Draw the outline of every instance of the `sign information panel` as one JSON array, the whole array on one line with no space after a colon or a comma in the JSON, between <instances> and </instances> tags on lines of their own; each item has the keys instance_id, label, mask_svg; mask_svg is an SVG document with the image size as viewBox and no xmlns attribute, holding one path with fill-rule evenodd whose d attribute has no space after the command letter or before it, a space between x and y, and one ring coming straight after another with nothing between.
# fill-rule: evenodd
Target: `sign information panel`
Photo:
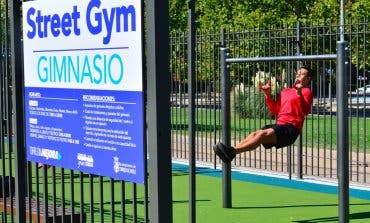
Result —
<instances>
[{"instance_id":1,"label":"sign information panel","mask_svg":"<svg viewBox=\"0 0 370 223\"><path fill-rule=\"evenodd\" d=\"M71 0L55 1L40 0L23 2L23 26L26 140L27 154L28 160L138 183L144 183L144 134L142 66L142 40L141 1L129 0L122 1L118 0L103 1L99 0L85 0L75 1Z\"/></svg>"}]
</instances>

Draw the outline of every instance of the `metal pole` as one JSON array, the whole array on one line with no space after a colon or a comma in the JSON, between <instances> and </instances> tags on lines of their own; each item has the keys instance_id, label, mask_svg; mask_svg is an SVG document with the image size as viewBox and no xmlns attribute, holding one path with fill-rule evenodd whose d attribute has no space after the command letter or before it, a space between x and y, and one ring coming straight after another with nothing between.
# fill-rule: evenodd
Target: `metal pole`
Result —
<instances>
[{"instance_id":1,"label":"metal pole","mask_svg":"<svg viewBox=\"0 0 370 223\"><path fill-rule=\"evenodd\" d=\"M337 117L338 121L337 132L338 132L337 141L338 183L338 198L339 206L338 204L339 223L349 223L349 145L348 116L348 97L347 93L349 72L348 47L348 43L344 39L344 0L341 0L340 31L340 40L337 44L337 50L338 48L337 56L337 72L338 70L337 79Z\"/></svg>"},{"instance_id":2,"label":"metal pole","mask_svg":"<svg viewBox=\"0 0 370 223\"><path fill-rule=\"evenodd\" d=\"M303 146L302 138L302 134L299 134L298 140L297 157L297 177L298 179L302 179L303 174L302 173L302 144ZM301 41L300 28L301 26L299 20L297 23L297 33L296 40L297 54L295 55L300 56L301 54ZM301 64L302 63L298 61L297 64L297 70L300 68ZM291 172L290 174L291 177ZM291 169L289 170L291 171Z\"/></svg>"},{"instance_id":3,"label":"metal pole","mask_svg":"<svg viewBox=\"0 0 370 223\"><path fill-rule=\"evenodd\" d=\"M338 134L337 139L337 157L338 167L339 207L339 223L345 223L349 222L349 143L348 139L349 135L348 128L348 98L347 94L348 76L348 64L347 50L348 52L347 42L343 41L339 41L337 44L338 53L337 66L338 75L337 73L337 118L338 123L337 130Z\"/></svg>"},{"instance_id":4,"label":"metal pole","mask_svg":"<svg viewBox=\"0 0 370 223\"><path fill-rule=\"evenodd\" d=\"M340 41L343 42L344 42L344 37L345 29L344 24L345 26L345 0L341 0L340 7Z\"/></svg>"},{"instance_id":5,"label":"metal pole","mask_svg":"<svg viewBox=\"0 0 370 223\"><path fill-rule=\"evenodd\" d=\"M189 186L190 190L189 195L189 223L195 223L196 221L196 165L195 140L195 133L196 129L195 122L195 96L196 86L195 63L195 39L196 41L195 32L194 18L195 14L195 0L188 0L188 24L189 28L188 41L188 88L189 106L188 104L189 114L189 151Z\"/></svg>"},{"instance_id":6,"label":"metal pole","mask_svg":"<svg viewBox=\"0 0 370 223\"><path fill-rule=\"evenodd\" d=\"M15 155L15 163L16 161L15 169L16 183L15 187L16 203L16 222L20 223L22 222L26 222L26 206L25 202L26 192L26 156L25 152L24 129L25 124L23 119L24 113L23 100L24 96L23 94L24 82L22 70L22 66L21 43L21 24L20 20L21 16L20 12L21 6L21 1L8 1L10 12L10 32L11 46L11 61L12 83L13 88L12 99L13 102L12 107L14 114L8 120L12 119L15 124L14 129L13 128L15 139L14 143ZM8 132L8 139L12 137L12 132Z\"/></svg>"},{"instance_id":7,"label":"metal pole","mask_svg":"<svg viewBox=\"0 0 370 223\"><path fill-rule=\"evenodd\" d=\"M288 61L312 61L329 60L333 60L337 58L337 54L329 54L325 55L309 55L289 56L281 56L263 57L259 57L239 58L230 58L226 59L226 62L231 63L236 63L255 62L271 62L276 61L274 62L281 61L285 62Z\"/></svg>"},{"instance_id":8,"label":"metal pole","mask_svg":"<svg viewBox=\"0 0 370 223\"><path fill-rule=\"evenodd\" d=\"M229 50L226 48L221 48L220 56L221 60L221 65L222 97L222 112L221 110L222 116L222 127L223 135L222 140L225 145L230 146L231 144L230 121L230 76L228 67L226 61L227 56L228 58ZM223 208L232 208L231 189L231 163L222 162L222 168L223 176L222 180L223 196Z\"/></svg>"},{"instance_id":9,"label":"metal pole","mask_svg":"<svg viewBox=\"0 0 370 223\"><path fill-rule=\"evenodd\" d=\"M150 218L149 213L149 187L148 180L149 176L148 171L148 162L146 162L148 157L148 150L144 149L144 169L145 173L144 182L144 222L148 223ZM145 38L142 38L142 57L143 64L142 68L143 72L143 87L144 95L146 96L147 94L147 74L147 68L146 64L147 60L145 54L146 56L146 43ZM147 131L144 131L144 137L143 142L144 148L149 148L148 147L147 138ZM143 117L147 117L147 110L144 108L147 104L147 98L148 97L144 97L144 102ZM145 12L146 8L145 7L141 7L141 20L145 22ZM141 2L141 6L145 6L145 0L140 0ZM145 29L144 25L141 26L142 32L143 33L145 33ZM146 129L146 122L143 122L143 129ZM125 208L121 206L121 213L124 213L123 209ZM121 188L123 189L124 185L122 183Z\"/></svg>"},{"instance_id":10,"label":"metal pole","mask_svg":"<svg viewBox=\"0 0 370 223\"><path fill-rule=\"evenodd\" d=\"M224 48L226 47L226 30L227 29L223 28L221 30L221 43L220 47L222 47L219 49ZM214 154L214 167L216 170L216 154ZM215 143L216 141L216 131L215 133ZM219 75L223 76L222 73ZM216 115L214 117L216 120ZM220 52L221 54L221 51Z\"/></svg>"},{"instance_id":11,"label":"metal pole","mask_svg":"<svg viewBox=\"0 0 370 223\"><path fill-rule=\"evenodd\" d=\"M146 0L146 6L147 48L146 52L147 70L147 94L148 102L147 107L148 149L150 161L149 163L150 209L150 222L157 223L173 223L172 191L171 162L171 146L170 123L170 84L169 61L169 25L168 20L169 14L168 10L169 6L167 0Z\"/></svg>"}]
</instances>

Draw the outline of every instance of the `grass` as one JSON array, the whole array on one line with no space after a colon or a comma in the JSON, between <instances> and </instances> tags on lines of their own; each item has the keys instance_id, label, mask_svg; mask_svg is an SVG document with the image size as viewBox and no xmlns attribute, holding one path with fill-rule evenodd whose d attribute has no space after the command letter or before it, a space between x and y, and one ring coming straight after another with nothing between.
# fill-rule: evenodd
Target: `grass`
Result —
<instances>
[{"instance_id":1,"label":"grass","mask_svg":"<svg viewBox=\"0 0 370 223\"><path fill-rule=\"evenodd\" d=\"M337 134L337 120L336 116L324 115L319 115L309 114L306 118L302 134L304 140L310 147L331 148L336 148ZM370 137L368 137L370 130L370 118L349 117L350 148L353 150L363 150L370 145ZM232 112L231 117L231 137L239 141L251 132L258 129L267 124L275 123L275 120L271 119L262 119L240 118ZM218 110L200 108L196 110L196 130L204 133L217 131L221 132L222 130L221 115L219 110ZM171 120L172 130L182 134L187 134L189 120L188 119L188 108L171 108Z\"/></svg>"},{"instance_id":2,"label":"grass","mask_svg":"<svg viewBox=\"0 0 370 223\"><path fill-rule=\"evenodd\" d=\"M325 222L338 222L338 199L336 195L299 190L253 183L242 181L233 180L232 185L232 208L222 208L221 179L207 176L197 175L196 182L196 214L197 222L234 223L244 222L247 223L277 223L298 222L302 223ZM188 192L188 175L185 173L174 175L174 222L179 223L189 222L189 213ZM369 222L370 218L370 202L366 200L350 198L350 212L351 222Z\"/></svg>"}]
</instances>

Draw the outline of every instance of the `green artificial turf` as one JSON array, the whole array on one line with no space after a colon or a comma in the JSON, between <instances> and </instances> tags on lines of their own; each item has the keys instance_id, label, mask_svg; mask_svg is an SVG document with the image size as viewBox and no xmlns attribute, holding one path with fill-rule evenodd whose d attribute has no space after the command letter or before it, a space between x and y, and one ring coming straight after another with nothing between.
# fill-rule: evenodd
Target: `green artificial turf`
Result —
<instances>
[{"instance_id":1,"label":"green artificial turf","mask_svg":"<svg viewBox=\"0 0 370 223\"><path fill-rule=\"evenodd\" d=\"M279 187L233 180L232 183L232 208L222 208L222 179L219 178L197 175L196 180L196 221L202 223L234 223L270 223L277 223L298 222L302 223L331 222L338 222L338 201L336 195ZM189 178L188 174L181 172L175 172L173 179L173 195L174 223L189 222ZM350 198L350 214L351 222L370 222L370 201Z\"/></svg>"},{"instance_id":2,"label":"green artificial turf","mask_svg":"<svg viewBox=\"0 0 370 223\"><path fill-rule=\"evenodd\" d=\"M203 223L273 223L285 223L290 222L305 223L338 222L338 204L337 195L266 185L236 180L232 180L232 208L222 208L222 178L214 177L196 174L196 222ZM114 186L112 191L111 180L107 178L94 177L92 182L84 174L84 196L84 208L87 218L87 222L108 222L122 222L122 200L124 201L125 213L125 222L133 222L133 201L137 200L137 222L144 222L144 194L143 185L137 185L137 192L135 200L132 192L134 184L125 182L124 197L122 191L122 185L120 181L114 181ZM189 223L189 176L187 172L173 171L173 223ZM351 223L370 222L370 200L350 198L350 213ZM74 194L75 211L80 211L80 181L79 174L74 174ZM65 183L65 201L68 208L71 200L71 175L66 170ZM61 189L60 174L58 170L56 184L57 203L61 205ZM91 182L93 186L94 201L90 199ZM52 186L49 181L49 193L52 193ZM42 197L42 182L40 188L40 197ZM49 202L53 199L49 194ZM112 210L112 201L114 205L114 210ZM104 199L100 200L101 193ZM32 181L34 188L36 182ZM92 207L94 211L90 213Z\"/></svg>"}]
</instances>

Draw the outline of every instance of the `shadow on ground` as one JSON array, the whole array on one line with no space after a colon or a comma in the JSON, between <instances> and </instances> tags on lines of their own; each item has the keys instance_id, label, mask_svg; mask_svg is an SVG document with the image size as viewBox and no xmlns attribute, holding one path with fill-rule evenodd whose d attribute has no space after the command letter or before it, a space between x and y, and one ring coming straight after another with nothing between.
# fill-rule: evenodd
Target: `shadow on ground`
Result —
<instances>
[{"instance_id":1,"label":"shadow on ground","mask_svg":"<svg viewBox=\"0 0 370 223\"><path fill-rule=\"evenodd\" d=\"M306 204L304 205L289 205L271 206L255 206L237 207L231 207L234 209L268 209L283 208L287 208L304 207L325 207L334 206L338 206L338 204ZM363 203L359 204L351 204L351 206L358 205L370 205L370 203Z\"/></svg>"},{"instance_id":2,"label":"shadow on ground","mask_svg":"<svg viewBox=\"0 0 370 223\"><path fill-rule=\"evenodd\" d=\"M333 217L327 217L319 218L304 220L293 221L293 222L300 223L313 223L330 222L338 222L339 220L337 216ZM366 219L370 219L370 212L358 212L360 213L355 213L349 214L349 218L352 220Z\"/></svg>"}]
</instances>

